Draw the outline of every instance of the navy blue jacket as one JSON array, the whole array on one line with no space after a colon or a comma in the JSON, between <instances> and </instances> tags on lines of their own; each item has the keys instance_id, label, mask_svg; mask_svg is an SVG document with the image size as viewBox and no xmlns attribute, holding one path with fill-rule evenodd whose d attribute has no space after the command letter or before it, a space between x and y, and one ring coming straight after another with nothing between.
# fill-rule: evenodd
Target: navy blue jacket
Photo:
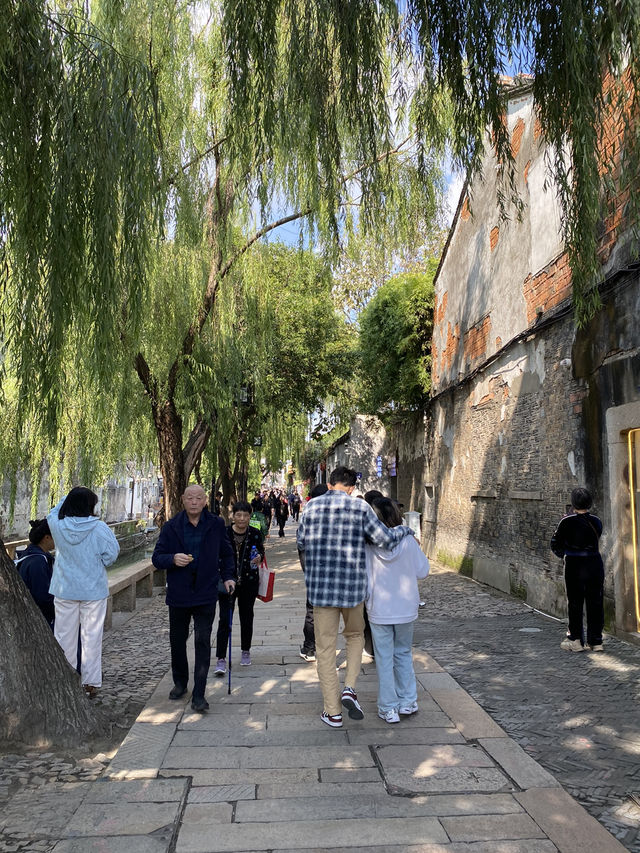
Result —
<instances>
[{"instance_id":1,"label":"navy blue jacket","mask_svg":"<svg viewBox=\"0 0 640 853\"><path fill-rule=\"evenodd\" d=\"M26 549L16 555L19 560L17 568L23 580L30 591L32 596L49 624L53 625L55 615L54 606L54 596L49 593L49 586L51 581L53 569L53 557L37 545L31 543Z\"/></svg>"},{"instance_id":2,"label":"navy blue jacket","mask_svg":"<svg viewBox=\"0 0 640 853\"><path fill-rule=\"evenodd\" d=\"M167 571L167 585L166 602L168 606L189 607L215 603L218 596L218 582L221 575L223 581L234 579L235 573L234 551L228 539L223 519L212 514L205 508L202 512L201 519L205 526L199 557L188 565L183 567L176 566L173 561L175 553L187 553L184 541L184 526L187 519L186 512L183 510L163 525L152 556L152 562L155 567Z\"/></svg>"}]
</instances>

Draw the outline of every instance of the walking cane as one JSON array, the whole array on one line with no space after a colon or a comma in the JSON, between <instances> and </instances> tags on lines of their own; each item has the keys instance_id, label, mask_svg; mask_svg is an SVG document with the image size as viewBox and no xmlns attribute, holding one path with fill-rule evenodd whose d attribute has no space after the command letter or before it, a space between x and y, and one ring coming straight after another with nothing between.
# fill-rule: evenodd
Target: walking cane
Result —
<instances>
[{"instance_id":1,"label":"walking cane","mask_svg":"<svg viewBox=\"0 0 640 853\"><path fill-rule=\"evenodd\" d=\"M228 653L228 695L231 695L231 680L232 658L232 632L233 610L233 596L235 593L235 589L229 596L229 630Z\"/></svg>"}]
</instances>

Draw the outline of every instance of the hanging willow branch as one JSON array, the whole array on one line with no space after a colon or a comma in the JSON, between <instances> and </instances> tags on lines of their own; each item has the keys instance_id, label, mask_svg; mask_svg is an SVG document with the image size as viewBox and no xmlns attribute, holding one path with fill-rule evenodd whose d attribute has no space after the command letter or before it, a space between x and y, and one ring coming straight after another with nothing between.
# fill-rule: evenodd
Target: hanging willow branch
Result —
<instances>
[{"instance_id":1,"label":"hanging willow branch","mask_svg":"<svg viewBox=\"0 0 640 853\"><path fill-rule=\"evenodd\" d=\"M598 230L607 206L625 199L623 226L639 222L640 135L638 131L640 79L640 5L637 0L508 0L424 0L364 2L353 0L225 0L225 29L236 145L267 147L279 127L279 116L289 116L296 124L309 170L320 163L319 175L339 173L343 151L339 143L347 133L354 142L357 160L370 164L363 176L363 201L376 196L384 179L375 155L381 140L392 136L405 115L415 122L423 157L449 143L455 164L473 176L479 171L489 131L497 151L503 182L497 199L506 215L510 203L520 204L515 192L514 168L506 125L503 74L533 73L534 93L543 133L551 151L550 166L562 202L564 236L571 263L578 322L584 322L599 304L597 286L600 267ZM623 126L621 153L603 149L602 130L614 116Z\"/></svg>"},{"instance_id":2,"label":"hanging willow branch","mask_svg":"<svg viewBox=\"0 0 640 853\"><path fill-rule=\"evenodd\" d=\"M21 419L33 414L44 421L52 433L58 418L64 377L61 365L72 325L82 341L83 359L97 382L108 388L111 377L107 354L114 343L124 315L133 331L139 322L151 233L159 224L152 81L149 71L109 46L83 15L67 15L59 21L45 3L0 1L3 34L0 44L0 247L4 262L0 270L3 345L18 379Z\"/></svg>"}]
</instances>

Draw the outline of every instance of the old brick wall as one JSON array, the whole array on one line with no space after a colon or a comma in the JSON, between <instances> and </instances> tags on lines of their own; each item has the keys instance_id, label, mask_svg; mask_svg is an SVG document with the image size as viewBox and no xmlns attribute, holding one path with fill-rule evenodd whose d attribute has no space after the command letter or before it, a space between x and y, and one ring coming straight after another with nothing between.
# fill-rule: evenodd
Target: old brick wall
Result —
<instances>
[{"instance_id":1,"label":"old brick wall","mask_svg":"<svg viewBox=\"0 0 640 853\"><path fill-rule=\"evenodd\" d=\"M628 502L628 494L612 495L608 475L606 413L614 407L638 403L636 427L640 424L640 284L637 273L631 273L604 295L605 305L586 330L576 330L571 311L560 312L558 321L549 320L475 376L433 399L424 420L394 426L394 436L402 448L400 469L413 472L403 492L404 503L411 493L412 508L422 512L423 546L428 554L473 566L473 577L523 597L531 605L561 617L566 611L562 564L549 550L549 540L570 499L570 492L576 485L585 485L594 493L594 511L601 516L606 529L601 543L607 569L605 585L608 617L615 621L616 584L621 585L620 535L612 508L617 502Z\"/></svg>"}]
</instances>

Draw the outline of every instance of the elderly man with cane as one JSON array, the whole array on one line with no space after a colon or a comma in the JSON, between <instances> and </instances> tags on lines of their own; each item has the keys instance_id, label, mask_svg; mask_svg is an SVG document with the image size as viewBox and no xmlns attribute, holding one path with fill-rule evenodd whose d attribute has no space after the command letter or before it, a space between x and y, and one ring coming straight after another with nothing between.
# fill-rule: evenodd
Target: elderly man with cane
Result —
<instances>
[{"instance_id":1,"label":"elderly man with cane","mask_svg":"<svg viewBox=\"0 0 640 853\"><path fill-rule=\"evenodd\" d=\"M182 498L184 509L163 525L152 556L153 566L167 571L167 589L166 600L169 610L171 660L174 685L169 695L170 699L179 699L186 693L189 677L186 647L191 621L193 617L195 654L194 681L191 708L203 714L210 706L204 696L211 655L211 634L218 594L218 583L221 575L226 593L233 593L235 586L234 552L227 536L223 519L210 513L206 508L207 498L205 491L199 485L191 485L186 488Z\"/></svg>"}]
</instances>

